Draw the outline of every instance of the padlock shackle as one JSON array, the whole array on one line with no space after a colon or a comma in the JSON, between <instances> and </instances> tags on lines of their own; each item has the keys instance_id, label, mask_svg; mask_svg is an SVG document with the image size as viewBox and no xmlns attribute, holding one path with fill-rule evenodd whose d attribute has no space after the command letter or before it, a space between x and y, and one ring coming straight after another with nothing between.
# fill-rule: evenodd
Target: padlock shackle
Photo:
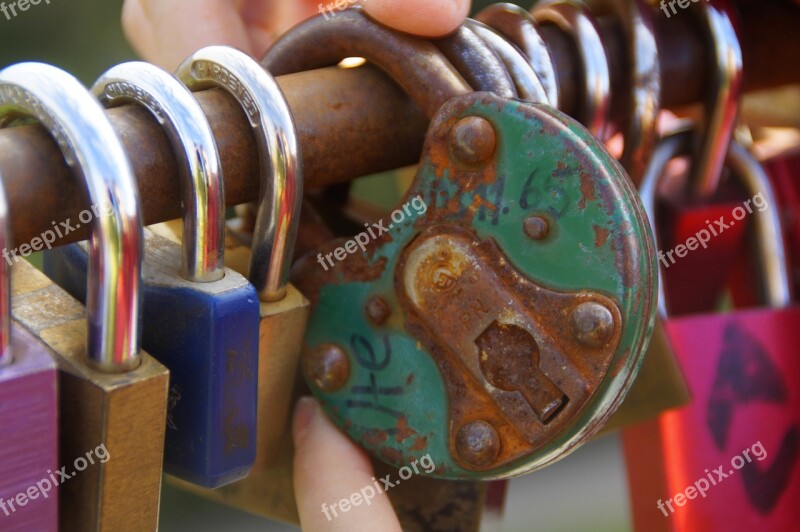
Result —
<instances>
[{"instance_id":1,"label":"padlock shackle","mask_svg":"<svg viewBox=\"0 0 800 532\"><path fill-rule=\"evenodd\" d=\"M546 44L543 35L531 14L523 8L511 3L497 3L489 6L476 15L474 19L490 26L519 48L527 59L546 95L546 101L551 107L559 108L559 88L555 64L550 47Z\"/></svg>"},{"instance_id":2,"label":"padlock shackle","mask_svg":"<svg viewBox=\"0 0 800 532\"><path fill-rule=\"evenodd\" d=\"M768 207L754 218L761 272L764 277L764 294L770 307L781 308L791 304L793 297L791 289L790 274L784 240L783 221L779 212L779 203L772 183L761 164L749 150L736 141L731 141L725 163L740 180L752 198L759 194L766 200Z\"/></svg>"},{"instance_id":3,"label":"padlock shackle","mask_svg":"<svg viewBox=\"0 0 800 532\"><path fill-rule=\"evenodd\" d=\"M468 18L463 25L474 32L500 57L515 83L519 98L534 103L548 103L548 96L544 86L530 63L520 50L510 43L497 31L481 22Z\"/></svg>"},{"instance_id":4,"label":"padlock shackle","mask_svg":"<svg viewBox=\"0 0 800 532\"><path fill-rule=\"evenodd\" d=\"M512 76L506 65L494 48L478 35L473 26L469 24L469 18L461 25L451 35L432 41L436 47L467 82L473 90L492 92L499 96L507 98L518 98L519 95Z\"/></svg>"},{"instance_id":5,"label":"padlock shackle","mask_svg":"<svg viewBox=\"0 0 800 532\"><path fill-rule=\"evenodd\" d=\"M0 369L13 362L13 355L11 351L11 286L10 282L11 266L5 256L0 261ZM11 244L8 216L8 205L5 192L5 187L0 179L0 248L5 253Z\"/></svg>"},{"instance_id":6,"label":"padlock shackle","mask_svg":"<svg viewBox=\"0 0 800 532\"><path fill-rule=\"evenodd\" d=\"M236 99L242 107L254 131L259 153L260 169L260 188L257 219L253 237L250 267L248 276L263 301L276 301L285 297L298 227L303 191L302 166L299 141L293 118L286 99L272 76L248 55L231 47L210 46L193 53L179 67L176 74L192 91L216 87L223 89Z\"/></svg>"},{"instance_id":7,"label":"padlock shackle","mask_svg":"<svg viewBox=\"0 0 800 532\"><path fill-rule=\"evenodd\" d=\"M626 112L622 127L624 142L623 152L620 161L634 184L638 187L658 139L657 124L662 98L662 79L656 25L656 11L643 0L592 0L588 5L614 14L618 17L625 36L626 55L631 69L627 77Z\"/></svg>"},{"instance_id":8,"label":"padlock shackle","mask_svg":"<svg viewBox=\"0 0 800 532\"><path fill-rule=\"evenodd\" d=\"M134 61L116 65L108 70L96 81L91 90L107 109L135 102L148 110L164 129L179 163L179 173L183 195L183 276L194 282L214 282L224 277L225 202L220 159L211 127L201 107L190 91L172 75L153 65L144 62Z\"/></svg>"},{"instance_id":9,"label":"padlock shackle","mask_svg":"<svg viewBox=\"0 0 800 532\"><path fill-rule=\"evenodd\" d=\"M696 139L690 173L693 192L701 198L709 198L716 192L726 160L740 106L740 100L743 88L743 54L737 32L738 16L734 8L728 0L720 0L712 2L700 2L699 8L702 18L702 23L706 31L706 41L713 54L714 62L709 66L712 73L706 100L706 114L703 127L703 136Z\"/></svg>"},{"instance_id":10,"label":"padlock shackle","mask_svg":"<svg viewBox=\"0 0 800 532\"><path fill-rule=\"evenodd\" d=\"M113 373L127 371L139 366L139 319L143 230L135 177L121 143L100 104L73 76L53 66L40 63L27 62L10 66L0 71L0 128L19 117L32 117L38 120L59 146L67 163L85 183L92 209L81 212L79 219L85 224L83 213L90 212L91 230L87 299L87 362L101 371Z\"/></svg>"},{"instance_id":11,"label":"padlock shackle","mask_svg":"<svg viewBox=\"0 0 800 532\"><path fill-rule=\"evenodd\" d=\"M583 66L583 102L581 106L580 120L590 132L601 140L606 140L609 132L611 93L611 76L609 64L605 52L607 47L591 13L585 4L576 0L557 0L537 3L532 10L533 17L537 23L545 25L549 23L556 25L559 29L572 37L578 50Z\"/></svg>"},{"instance_id":12,"label":"padlock shackle","mask_svg":"<svg viewBox=\"0 0 800 532\"><path fill-rule=\"evenodd\" d=\"M275 76L279 76L338 64L341 60L351 57L362 57L379 67L397 82L421 108L428 118L432 118L445 102L456 96L474 91L434 44L427 40L392 30L368 18L360 8L351 8L338 13L328 20L319 15L297 25L273 44L262 59L262 65Z\"/></svg>"},{"instance_id":13,"label":"padlock shackle","mask_svg":"<svg viewBox=\"0 0 800 532\"><path fill-rule=\"evenodd\" d=\"M771 183L762 166L748 150L733 140L729 147L726 163L735 178L738 178L751 197L761 194L769 207L754 214L758 249L758 258L764 285L764 294L770 306L778 308L789 305L792 299L789 270L786 258L781 219L777 209L777 198ZM661 250L655 215L655 208L658 187L667 165L674 159L691 153L694 133L690 130L681 130L664 137L657 145L644 176L640 190L640 195L651 225L657 252ZM668 310L664 287L659 268L658 299L659 312L664 318L668 317Z\"/></svg>"},{"instance_id":14,"label":"padlock shackle","mask_svg":"<svg viewBox=\"0 0 800 532\"><path fill-rule=\"evenodd\" d=\"M499 96L507 98L517 98L538 103L547 103L547 94L532 65L520 50L494 29L481 22L471 19L467 19L452 35L432 41L475 91L492 92Z\"/></svg>"}]
</instances>

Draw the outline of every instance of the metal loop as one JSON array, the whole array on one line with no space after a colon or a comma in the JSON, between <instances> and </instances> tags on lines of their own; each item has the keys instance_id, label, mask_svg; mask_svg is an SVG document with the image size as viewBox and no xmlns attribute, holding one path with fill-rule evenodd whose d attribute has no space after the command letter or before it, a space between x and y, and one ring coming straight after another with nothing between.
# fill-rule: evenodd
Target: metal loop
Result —
<instances>
[{"instance_id":1,"label":"metal loop","mask_svg":"<svg viewBox=\"0 0 800 532\"><path fill-rule=\"evenodd\" d=\"M735 15L733 7L726 0L719 2L701 2L701 7L704 25L708 31L707 38L715 58L711 88L708 96L705 132L695 149L695 156L691 173L694 192L702 197L710 197L717 189L738 113L743 83L743 60L741 48L734 25Z\"/></svg>"},{"instance_id":2,"label":"metal loop","mask_svg":"<svg viewBox=\"0 0 800 532\"><path fill-rule=\"evenodd\" d=\"M547 103L547 94L531 65L520 50L491 28L480 22L468 19L465 23L470 28L491 48L499 55L514 80L519 97L525 100L536 103Z\"/></svg>"},{"instance_id":3,"label":"metal loop","mask_svg":"<svg viewBox=\"0 0 800 532\"><path fill-rule=\"evenodd\" d=\"M657 140L657 123L660 107L662 84L657 43L654 25L654 10L642 0L598 0L594 3L603 8L607 8L616 14L622 24L627 40L627 52L630 64L630 72L628 82L631 88L626 101L628 111L624 133L624 149L620 161L634 183L639 186Z\"/></svg>"},{"instance_id":4,"label":"metal loop","mask_svg":"<svg viewBox=\"0 0 800 532\"><path fill-rule=\"evenodd\" d=\"M791 304L790 278L783 239L782 222L777 207L777 199L771 183L762 166L748 150L733 140L726 156L726 164L753 198L760 194L770 207L757 213L755 219L759 259L764 280L764 290L768 305L774 307L783 307ZM640 193L643 205L649 218L657 249L661 251L656 226L655 207L658 185L668 163L672 160L690 153L694 135L691 130L682 130L664 137L657 145L643 178ZM658 282L659 312L664 317L668 317L668 311L663 282Z\"/></svg>"},{"instance_id":5,"label":"metal loop","mask_svg":"<svg viewBox=\"0 0 800 532\"><path fill-rule=\"evenodd\" d=\"M499 3L490 6L478 13L475 18L497 31L517 47L526 58L534 71L547 96L547 103L553 107L559 107L559 92L557 76L553 58L549 47L544 40L535 21L529 12L515 4Z\"/></svg>"},{"instance_id":6,"label":"metal loop","mask_svg":"<svg viewBox=\"0 0 800 532\"><path fill-rule=\"evenodd\" d=\"M514 81L504 62L495 50L491 47L467 24L462 24L454 33L444 38L433 41L438 48L475 91L490 91L503 98L517 98L518 94Z\"/></svg>"},{"instance_id":7,"label":"metal loop","mask_svg":"<svg viewBox=\"0 0 800 532\"><path fill-rule=\"evenodd\" d=\"M286 99L272 76L249 56L233 48L222 46L210 46L197 51L184 61L177 71L177 75L192 91L216 87L224 89L236 99L244 110L256 134L261 166L259 206L253 238L249 277L263 301L277 301L285 296L298 227L303 188L300 148L295 125Z\"/></svg>"},{"instance_id":8,"label":"metal loop","mask_svg":"<svg viewBox=\"0 0 800 532\"><path fill-rule=\"evenodd\" d=\"M0 127L19 116L31 116L37 119L59 145L66 161L86 183L94 217L91 230L87 299L88 345L87 359L91 365L105 372L125 372L140 364L139 341L139 319L143 230L134 175L121 143L99 103L74 77L55 67L39 63L21 63L0 70Z\"/></svg>"},{"instance_id":9,"label":"metal loop","mask_svg":"<svg viewBox=\"0 0 800 532\"><path fill-rule=\"evenodd\" d=\"M609 67L605 52L605 45L593 18L587 7L583 4L570 0L556 0L556 1L537 4L533 10L533 18L540 23L551 23L572 37L577 45L583 66L585 87L584 88L584 99L581 109L581 120L588 130L601 140L605 140L609 123L609 111L611 83Z\"/></svg>"},{"instance_id":10,"label":"metal loop","mask_svg":"<svg viewBox=\"0 0 800 532\"><path fill-rule=\"evenodd\" d=\"M9 227L8 206L4 186L0 180L0 247L3 251L4 256L0 263L0 369L13 362L13 354L11 350L11 288L10 279L11 269L10 262L6 255L8 248L11 243Z\"/></svg>"},{"instance_id":11,"label":"metal loop","mask_svg":"<svg viewBox=\"0 0 800 532\"><path fill-rule=\"evenodd\" d=\"M275 42L263 58L262 65L276 76L335 65L343 59L356 56L364 58L382 69L399 84L420 107L429 118L433 117L442 105L451 98L472 92L470 86L436 47L430 41L394 31L375 22L364 15L361 9L351 8L341 12L329 20L325 20L322 16L314 17L300 24Z\"/></svg>"},{"instance_id":12,"label":"metal loop","mask_svg":"<svg viewBox=\"0 0 800 532\"><path fill-rule=\"evenodd\" d=\"M92 87L92 91L105 107L114 107L133 102L145 106L163 127L179 160L184 203L183 230L183 275L193 282L213 282L224 277L225 202L219 155L210 125L199 104L188 89L170 74L155 66L142 62L128 62L113 67L103 74Z\"/></svg>"}]
</instances>

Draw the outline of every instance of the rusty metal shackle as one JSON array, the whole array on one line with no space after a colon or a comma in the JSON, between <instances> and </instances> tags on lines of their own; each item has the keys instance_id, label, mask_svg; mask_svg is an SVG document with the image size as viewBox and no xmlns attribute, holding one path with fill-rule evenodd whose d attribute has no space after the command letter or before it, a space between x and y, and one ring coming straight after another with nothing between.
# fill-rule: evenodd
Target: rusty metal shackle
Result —
<instances>
[{"instance_id":1,"label":"rusty metal shackle","mask_svg":"<svg viewBox=\"0 0 800 532\"><path fill-rule=\"evenodd\" d=\"M396 81L422 109L428 118L432 117L445 102L456 96L472 92L472 88L435 45L428 40L415 37L392 30L372 20L359 8L352 8L343 11L329 20L319 17L310 18L276 41L262 59L262 66L276 76L336 65L342 60L351 57L362 57L380 68Z\"/></svg>"},{"instance_id":2,"label":"rusty metal shackle","mask_svg":"<svg viewBox=\"0 0 800 532\"><path fill-rule=\"evenodd\" d=\"M538 25L529 12L515 4L499 3L488 7L477 14L475 19L489 26L518 48L531 66L542 86L547 96L547 102L554 107L559 108L559 89L554 60L551 50L545 41Z\"/></svg>"}]
</instances>

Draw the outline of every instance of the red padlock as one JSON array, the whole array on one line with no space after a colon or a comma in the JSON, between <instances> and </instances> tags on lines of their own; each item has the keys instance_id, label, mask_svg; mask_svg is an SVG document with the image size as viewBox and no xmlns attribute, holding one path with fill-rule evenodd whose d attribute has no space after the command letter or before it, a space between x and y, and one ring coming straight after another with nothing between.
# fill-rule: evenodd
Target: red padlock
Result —
<instances>
[{"instance_id":1,"label":"red padlock","mask_svg":"<svg viewBox=\"0 0 800 532\"><path fill-rule=\"evenodd\" d=\"M739 17L731 2L715 0L698 4L696 13L705 32L712 59L709 63L708 92L702 124L702 134L694 137L688 186L681 186L681 194L666 194L671 200L666 203L668 231L662 231L662 244L676 248L697 233L714 227L716 221L737 206L738 198L722 194L720 185L725 158L735 125L740 103L743 69L742 52L737 33ZM745 234L745 223L730 226L702 248L670 264L663 274L663 282L668 288L670 309L679 313L711 311L731 272L733 262Z\"/></svg>"},{"instance_id":2,"label":"red padlock","mask_svg":"<svg viewBox=\"0 0 800 532\"><path fill-rule=\"evenodd\" d=\"M666 328L694 399L689 406L664 413L658 420L624 431L624 441L636 530L704 531L715 530L800 530L800 391L800 358L796 353L800 338L800 307L789 307L791 297L776 198L766 174L754 157L738 144L732 143L727 156L727 164L752 196L732 211L723 223L734 224L749 216L756 231L761 273L764 279L764 297L772 307L718 314L690 316L667 320ZM652 207L652 193L664 163L680 155L690 145L687 132L665 138L657 150L642 187ZM662 296L660 309L666 310Z\"/></svg>"}]
</instances>

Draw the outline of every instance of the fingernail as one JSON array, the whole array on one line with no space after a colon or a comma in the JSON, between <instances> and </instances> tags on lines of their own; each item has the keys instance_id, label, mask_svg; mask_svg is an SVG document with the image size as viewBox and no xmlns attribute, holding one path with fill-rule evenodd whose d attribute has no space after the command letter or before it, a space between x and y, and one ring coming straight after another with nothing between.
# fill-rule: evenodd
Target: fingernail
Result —
<instances>
[{"instance_id":1,"label":"fingernail","mask_svg":"<svg viewBox=\"0 0 800 532\"><path fill-rule=\"evenodd\" d=\"M318 408L318 404L313 397L306 396L299 399L295 408L293 423L293 437L295 445L299 445L305 435Z\"/></svg>"}]
</instances>

